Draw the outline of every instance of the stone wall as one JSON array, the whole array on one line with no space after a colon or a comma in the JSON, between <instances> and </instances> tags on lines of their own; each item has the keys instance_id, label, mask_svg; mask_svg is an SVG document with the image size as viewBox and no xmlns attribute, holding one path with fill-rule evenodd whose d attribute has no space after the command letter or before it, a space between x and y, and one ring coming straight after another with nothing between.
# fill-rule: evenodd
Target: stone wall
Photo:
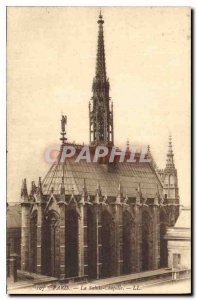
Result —
<instances>
[{"instance_id":1,"label":"stone wall","mask_svg":"<svg viewBox=\"0 0 197 300\"><path fill-rule=\"evenodd\" d=\"M114 199L108 203L107 201L100 202L95 199L95 202L79 202L72 200L69 205L62 201L56 202L55 200L50 203L43 205L32 204L31 214L28 207L22 207L23 212L22 240L21 254L22 256L22 269L36 270L34 272L62 278L87 276L90 278L101 278L131 273L139 272L151 269L156 269L160 267L160 255L165 252L161 251L160 223L165 221L166 227L177 219L179 206L165 206L156 202L148 205L144 203L125 203L121 200ZM33 218L35 219L35 210L37 213L37 219L36 232L27 229ZM29 240L32 243L32 239L37 239L33 243L36 247L30 247ZM36 251L36 255L30 254L29 246L33 252ZM161 230L164 236L165 231ZM161 211L163 216L161 221ZM176 214L173 218L171 214Z\"/></svg>"}]
</instances>

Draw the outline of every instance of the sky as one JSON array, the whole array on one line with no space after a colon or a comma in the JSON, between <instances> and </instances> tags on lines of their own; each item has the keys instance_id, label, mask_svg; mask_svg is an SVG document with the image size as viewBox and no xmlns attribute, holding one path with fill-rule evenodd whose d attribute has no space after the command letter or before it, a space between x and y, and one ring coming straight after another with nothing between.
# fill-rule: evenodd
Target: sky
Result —
<instances>
[{"instance_id":1,"label":"sky","mask_svg":"<svg viewBox=\"0 0 197 300\"><path fill-rule=\"evenodd\" d=\"M92 95L91 88L95 72L98 26L97 22L99 11L98 7L8 7L7 12L7 146L8 151L7 176L7 201L20 201L20 191L23 178L27 178L29 188L32 180L38 181L39 176L44 177L50 167L44 155L49 148L60 144L60 121L62 112L68 116L67 135L69 142L89 143L89 131L88 104ZM190 156L191 148L190 133L191 111L190 95L191 91L190 66L191 39L190 26L190 8L184 7L103 7L102 11L104 19L104 32L107 74L111 85L110 95L114 105L114 127L115 145L125 145L127 138L133 144L142 144L149 145L155 160L159 168L165 168L169 132L171 133L179 184L181 204L189 206L191 201L190 180Z\"/></svg>"}]
</instances>

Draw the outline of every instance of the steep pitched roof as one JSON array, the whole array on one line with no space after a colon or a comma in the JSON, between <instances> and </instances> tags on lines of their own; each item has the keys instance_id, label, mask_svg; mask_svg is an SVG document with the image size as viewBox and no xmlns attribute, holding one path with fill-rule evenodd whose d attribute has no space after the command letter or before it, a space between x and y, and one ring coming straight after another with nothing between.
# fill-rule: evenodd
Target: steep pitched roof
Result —
<instances>
[{"instance_id":1,"label":"steep pitched roof","mask_svg":"<svg viewBox=\"0 0 197 300\"><path fill-rule=\"evenodd\" d=\"M67 160L63 163L53 164L53 165L44 179L42 183L44 194L49 194L52 188L55 194L59 194L62 186L62 178L64 178L64 182L65 194L70 194L74 190L74 194L81 194L83 190L84 180L85 179L87 191L90 195L94 195L98 184L100 185L102 191L106 193L109 196L117 196L118 187L120 183L124 194L127 194L128 197L136 197L136 190L140 182L142 193L148 198L154 198L158 186L161 191L162 189L161 184L155 172L149 163L127 163L125 162L116 164L116 167L107 165L109 164L89 163L84 161L76 162L73 160Z\"/></svg>"}]
</instances>

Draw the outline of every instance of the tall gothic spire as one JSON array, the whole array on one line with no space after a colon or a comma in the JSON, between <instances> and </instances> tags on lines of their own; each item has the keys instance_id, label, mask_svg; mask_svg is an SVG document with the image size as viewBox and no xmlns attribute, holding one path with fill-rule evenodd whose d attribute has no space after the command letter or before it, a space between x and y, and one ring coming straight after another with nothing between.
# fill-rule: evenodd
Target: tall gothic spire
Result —
<instances>
[{"instance_id":1,"label":"tall gothic spire","mask_svg":"<svg viewBox=\"0 0 197 300\"><path fill-rule=\"evenodd\" d=\"M168 170L171 169L175 169L174 160L174 155L172 147L172 137L170 133L169 138L169 140L168 149L166 163L166 169L165 167L166 171L168 168Z\"/></svg>"},{"instance_id":2,"label":"tall gothic spire","mask_svg":"<svg viewBox=\"0 0 197 300\"><path fill-rule=\"evenodd\" d=\"M103 27L104 21L101 12L100 13L99 18L97 22L99 26L98 33L97 55L96 60L96 73L93 82L92 89L93 95L91 99L93 101L89 105L90 130L90 143L94 145L102 144L113 145L113 115L112 106L109 105L110 101L109 92L110 85L106 73L105 53L104 42L104 38Z\"/></svg>"}]
</instances>

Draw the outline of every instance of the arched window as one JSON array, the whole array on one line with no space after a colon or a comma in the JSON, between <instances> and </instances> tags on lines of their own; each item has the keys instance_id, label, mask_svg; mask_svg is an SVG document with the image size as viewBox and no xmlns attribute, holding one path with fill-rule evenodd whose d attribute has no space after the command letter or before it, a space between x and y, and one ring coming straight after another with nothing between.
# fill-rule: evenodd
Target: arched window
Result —
<instances>
[{"instance_id":1,"label":"arched window","mask_svg":"<svg viewBox=\"0 0 197 300\"><path fill-rule=\"evenodd\" d=\"M124 211L126 212L123 212L123 274L128 274L132 272L133 252L133 238L132 234L133 228L133 224L131 216L129 212L128 211Z\"/></svg>"},{"instance_id":2,"label":"arched window","mask_svg":"<svg viewBox=\"0 0 197 300\"><path fill-rule=\"evenodd\" d=\"M60 261L60 240L59 219L59 215L54 211L50 211L45 220L45 225L44 244L45 246L43 256L44 273L48 275L48 276L59 277Z\"/></svg>"},{"instance_id":3,"label":"arched window","mask_svg":"<svg viewBox=\"0 0 197 300\"><path fill-rule=\"evenodd\" d=\"M87 210L87 260L88 270L87 272L88 278L97 278L97 258L96 253L97 251L96 246L97 248L97 243L96 222L94 213L92 209L92 207L88 207Z\"/></svg>"},{"instance_id":4,"label":"arched window","mask_svg":"<svg viewBox=\"0 0 197 300\"><path fill-rule=\"evenodd\" d=\"M37 211L34 211L32 215L31 214L30 223L30 257L30 271L34 273L36 273L37 265Z\"/></svg>"},{"instance_id":5,"label":"arched window","mask_svg":"<svg viewBox=\"0 0 197 300\"><path fill-rule=\"evenodd\" d=\"M101 270L101 276L102 278L109 277L112 275L111 268L112 270L112 246L113 248L112 241L112 218L109 212L105 211L104 210L101 214L101 221L100 239L99 237L102 246L101 249L101 255L100 260L102 265Z\"/></svg>"},{"instance_id":6,"label":"arched window","mask_svg":"<svg viewBox=\"0 0 197 300\"><path fill-rule=\"evenodd\" d=\"M168 222L167 216L165 212L163 211L161 212L160 213L160 268L163 268L168 266L168 253L167 244L167 240L164 238L166 233Z\"/></svg>"},{"instance_id":7,"label":"arched window","mask_svg":"<svg viewBox=\"0 0 197 300\"><path fill-rule=\"evenodd\" d=\"M143 211L142 216L142 271L149 270L152 268L152 263L153 259L152 255L153 249L153 227L152 220L148 212L147 211Z\"/></svg>"},{"instance_id":8,"label":"arched window","mask_svg":"<svg viewBox=\"0 0 197 300\"><path fill-rule=\"evenodd\" d=\"M66 249L65 247L66 257L66 267L67 277L77 277L78 275L78 214L75 209L69 209L66 211L65 218L65 243Z\"/></svg>"}]
</instances>

